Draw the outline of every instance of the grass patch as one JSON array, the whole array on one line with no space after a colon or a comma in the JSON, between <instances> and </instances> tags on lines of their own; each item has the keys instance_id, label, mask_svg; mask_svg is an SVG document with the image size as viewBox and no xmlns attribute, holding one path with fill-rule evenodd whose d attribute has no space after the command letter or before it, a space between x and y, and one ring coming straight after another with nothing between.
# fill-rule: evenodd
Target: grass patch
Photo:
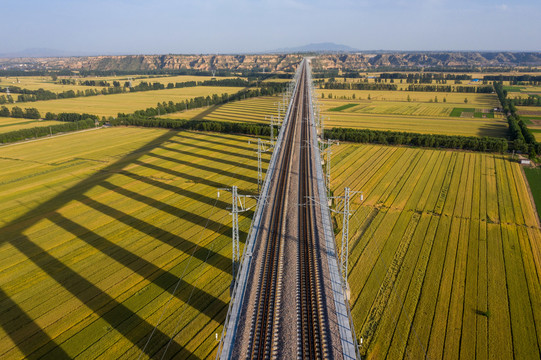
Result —
<instances>
[{"instance_id":1,"label":"grass patch","mask_svg":"<svg viewBox=\"0 0 541 360\"><path fill-rule=\"evenodd\" d=\"M478 111L474 112L474 117L477 118L494 118L494 114L493 111L487 112L489 113L477 112Z\"/></svg>"},{"instance_id":2,"label":"grass patch","mask_svg":"<svg viewBox=\"0 0 541 360\"><path fill-rule=\"evenodd\" d=\"M524 168L525 173L527 179L530 186L530 189L534 198L534 201L536 205L537 211L541 218L541 168Z\"/></svg>"},{"instance_id":3,"label":"grass patch","mask_svg":"<svg viewBox=\"0 0 541 360\"><path fill-rule=\"evenodd\" d=\"M508 92L521 92L526 87L512 86L505 86L502 88Z\"/></svg>"},{"instance_id":4,"label":"grass patch","mask_svg":"<svg viewBox=\"0 0 541 360\"><path fill-rule=\"evenodd\" d=\"M345 104L341 106L335 107L328 110L329 111L337 112L338 111L342 111L358 105L359 104L351 103L349 104Z\"/></svg>"},{"instance_id":5,"label":"grass patch","mask_svg":"<svg viewBox=\"0 0 541 360\"><path fill-rule=\"evenodd\" d=\"M451 117L461 117L462 113L465 112L471 112L475 113L475 108L453 108L453 109L450 114Z\"/></svg>"}]
</instances>

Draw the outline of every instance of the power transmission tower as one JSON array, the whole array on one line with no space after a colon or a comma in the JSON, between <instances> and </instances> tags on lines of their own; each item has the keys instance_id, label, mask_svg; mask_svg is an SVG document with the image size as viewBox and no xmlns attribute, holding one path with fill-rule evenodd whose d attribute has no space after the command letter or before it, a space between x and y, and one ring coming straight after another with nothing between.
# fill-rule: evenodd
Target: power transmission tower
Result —
<instances>
[{"instance_id":1,"label":"power transmission tower","mask_svg":"<svg viewBox=\"0 0 541 360\"><path fill-rule=\"evenodd\" d=\"M332 197L332 199L342 199L343 203L342 211L331 210L334 212L341 213L343 216L342 241L341 244L340 261L340 265L343 277L345 281L346 286L348 286L348 271L349 249L349 217L351 216L350 209L350 201L353 195L360 193L360 201L364 200L363 192L357 191L351 191L349 187L344 188L344 195L337 197Z\"/></svg>"},{"instance_id":2,"label":"power transmission tower","mask_svg":"<svg viewBox=\"0 0 541 360\"><path fill-rule=\"evenodd\" d=\"M257 149L258 157L258 194L260 193L262 184L263 184L262 162L262 153L269 151L273 148L273 143L271 143L271 147L267 147L265 146L265 142L259 138L258 139L258 151Z\"/></svg>"},{"instance_id":3,"label":"power transmission tower","mask_svg":"<svg viewBox=\"0 0 541 360\"><path fill-rule=\"evenodd\" d=\"M332 196L331 195L331 157L332 153L331 146L336 143L338 145L340 144L339 143L328 138L326 142L322 141L320 143L322 147L325 149L321 151L326 157L325 166L326 172L325 177L326 175L325 180L328 192L328 197Z\"/></svg>"},{"instance_id":4,"label":"power transmission tower","mask_svg":"<svg viewBox=\"0 0 541 360\"><path fill-rule=\"evenodd\" d=\"M230 188L219 188L217 194L218 199L220 196L220 190L226 191L230 191L232 195L232 202L231 211L230 215L232 215L232 273L233 279L231 289L233 288L234 283L240 263L240 255L239 232L239 222L238 217L239 213L245 212L251 209L253 207L246 208L246 198L255 198L254 196L248 195L238 195L238 186L233 186Z\"/></svg>"}]
</instances>

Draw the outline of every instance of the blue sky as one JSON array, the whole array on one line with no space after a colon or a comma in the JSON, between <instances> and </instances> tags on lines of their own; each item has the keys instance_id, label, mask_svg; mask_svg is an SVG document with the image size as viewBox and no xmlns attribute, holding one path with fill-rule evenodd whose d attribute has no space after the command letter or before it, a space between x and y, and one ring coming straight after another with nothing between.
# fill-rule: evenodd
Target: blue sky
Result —
<instances>
[{"instance_id":1,"label":"blue sky","mask_svg":"<svg viewBox=\"0 0 541 360\"><path fill-rule=\"evenodd\" d=\"M76 52L112 54L165 53L221 53L254 52L321 42L341 43L363 50L541 50L541 0L509 0L504 2L483 0L356 0L228 0L87 0L0 0L2 12L2 36L0 42L0 53L14 52L30 48L48 48Z\"/></svg>"}]
</instances>

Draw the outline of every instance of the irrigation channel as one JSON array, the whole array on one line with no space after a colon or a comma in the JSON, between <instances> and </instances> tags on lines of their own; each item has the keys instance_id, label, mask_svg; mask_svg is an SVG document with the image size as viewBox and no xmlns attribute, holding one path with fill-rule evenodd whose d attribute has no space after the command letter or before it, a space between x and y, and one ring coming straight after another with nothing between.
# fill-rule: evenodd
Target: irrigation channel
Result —
<instances>
[{"instance_id":1,"label":"irrigation channel","mask_svg":"<svg viewBox=\"0 0 541 360\"><path fill-rule=\"evenodd\" d=\"M246 244L240 270L237 276L218 354L221 359L270 359L274 358L291 359L357 359L356 346L349 315L349 306L343 292L345 287L337 266L333 232L330 226L330 218L323 181L317 135L312 108L311 80L309 62L305 59L300 65L294 80L291 99L268 170L258 206Z\"/></svg>"}]
</instances>

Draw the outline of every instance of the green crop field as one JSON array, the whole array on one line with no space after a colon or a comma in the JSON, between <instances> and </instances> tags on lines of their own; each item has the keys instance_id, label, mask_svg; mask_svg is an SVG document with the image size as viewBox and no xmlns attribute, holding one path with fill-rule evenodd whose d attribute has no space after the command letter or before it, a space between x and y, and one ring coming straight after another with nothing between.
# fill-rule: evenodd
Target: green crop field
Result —
<instances>
[{"instance_id":1,"label":"green crop field","mask_svg":"<svg viewBox=\"0 0 541 360\"><path fill-rule=\"evenodd\" d=\"M210 120L215 121L238 122L249 122L270 123L265 117L278 114L277 109L278 103L282 98L276 97L266 96L268 97L261 97L232 102L220 105L202 109L195 109L181 112L162 115L163 118L184 119Z\"/></svg>"},{"instance_id":2,"label":"green crop field","mask_svg":"<svg viewBox=\"0 0 541 360\"><path fill-rule=\"evenodd\" d=\"M124 113L130 113L136 110L144 109L148 107L154 107L159 102L168 101L178 102L200 96L212 96L214 93L220 95L224 93L232 94L236 93L241 89L238 87L226 87L201 86L195 87L159 90L119 94L84 97L43 101L28 103L23 104L28 107L34 107L38 109L43 116L47 112L59 113L62 112L70 112L94 114L100 116L116 116L119 112ZM19 104L5 105L10 108L14 106L23 106Z\"/></svg>"},{"instance_id":3,"label":"green crop field","mask_svg":"<svg viewBox=\"0 0 541 360\"><path fill-rule=\"evenodd\" d=\"M532 195L535 201L536 206L539 217L541 218L541 168L529 168L525 167L524 171L528 180Z\"/></svg>"},{"instance_id":4,"label":"green crop field","mask_svg":"<svg viewBox=\"0 0 541 360\"><path fill-rule=\"evenodd\" d=\"M243 194L257 190L257 158L253 145L247 145L248 137L216 134L133 128L111 128L29 143L2 147L0 183L0 300L1 304L0 357L6 359L39 358L138 358L160 358L171 338L166 357L202 359L213 358L216 347L215 333L220 333L227 310L231 277L231 219L226 208L232 199L225 192L217 199L216 188L237 185ZM240 218L241 238L245 238L251 212ZM157 329L149 341L149 336L157 324ZM266 153L263 165L269 161Z\"/></svg>"},{"instance_id":5,"label":"green crop field","mask_svg":"<svg viewBox=\"0 0 541 360\"><path fill-rule=\"evenodd\" d=\"M7 118L0 117L0 133L4 133L17 130L30 128L37 127L55 125L59 124L63 124L63 122L57 121L33 120L34 119Z\"/></svg>"},{"instance_id":6,"label":"green crop field","mask_svg":"<svg viewBox=\"0 0 541 360\"><path fill-rule=\"evenodd\" d=\"M357 336L363 338L362 353L369 359L441 359L488 359L539 359L541 339L541 231L528 192L526 182L517 163L502 155L367 145L342 144L334 147L332 187L336 196L342 195L344 187L364 192L364 202L357 197L352 200L352 216L350 220L350 269L351 305Z\"/></svg>"}]
</instances>

